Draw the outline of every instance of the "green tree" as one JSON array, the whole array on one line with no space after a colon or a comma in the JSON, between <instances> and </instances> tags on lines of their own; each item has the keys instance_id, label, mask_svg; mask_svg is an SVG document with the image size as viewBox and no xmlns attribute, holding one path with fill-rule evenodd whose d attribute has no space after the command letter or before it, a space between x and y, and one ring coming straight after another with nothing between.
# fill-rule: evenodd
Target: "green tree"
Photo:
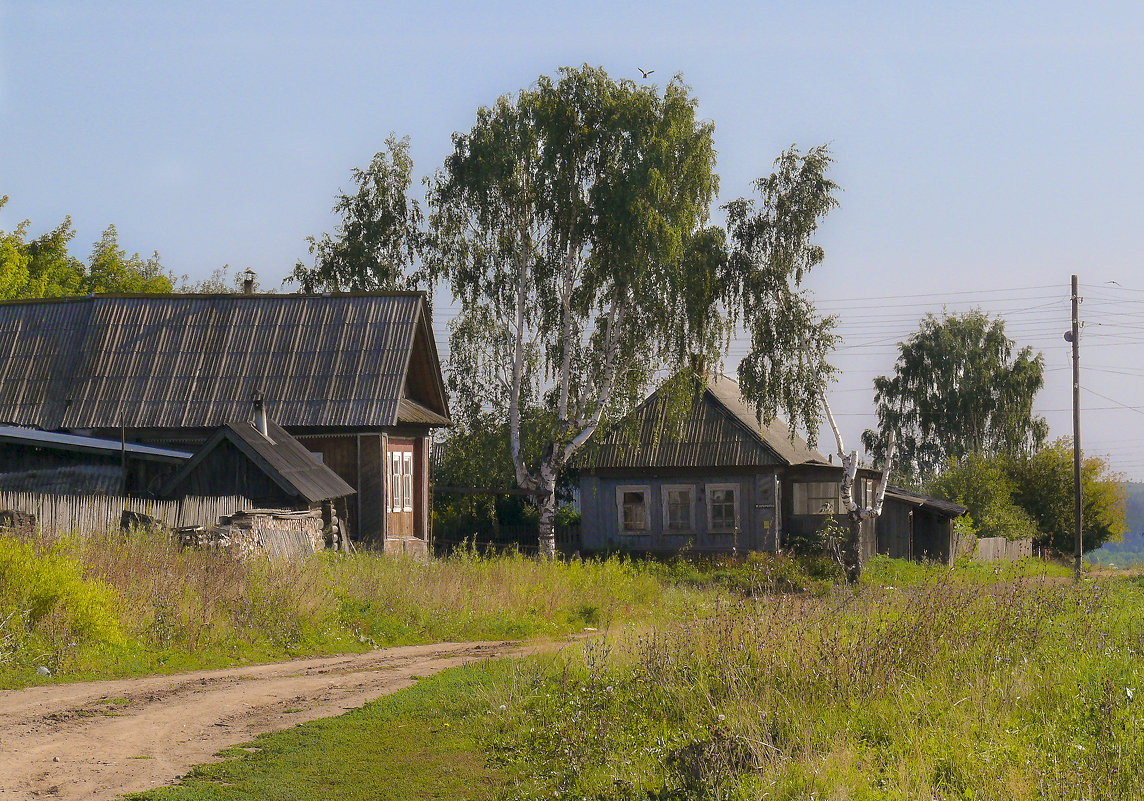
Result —
<instances>
[{"instance_id":1,"label":"green tree","mask_svg":"<svg viewBox=\"0 0 1144 801\"><path fill-rule=\"evenodd\" d=\"M128 255L119 244L116 226L112 224L107 227L93 247L82 281L84 293L119 293L126 294L149 293L169 293L173 291L173 276L162 267L157 251L148 259L142 258L139 253Z\"/></svg>"},{"instance_id":2,"label":"green tree","mask_svg":"<svg viewBox=\"0 0 1144 801\"><path fill-rule=\"evenodd\" d=\"M108 226L94 246L87 264L69 253L69 245L76 235L69 216L56 227L31 240L26 239L29 221L25 220L12 232L0 232L0 299L55 297L96 293L165 293L173 290L173 276L162 267L157 253L147 260L137 253L129 255L120 247L115 225ZM7 195L0 198L0 208L7 202Z\"/></svg>"},{"instance_id":3,"label":"green tree","mask_svg":"<svg viewBox=\"0 0 1144 801\"><path fill-rule=\"evenodd\" d=\"M1027 457L1013 460L1011 471L1016 488L1014 499L1034 520L1040 533L1037 539L1038 544L1049 546L1061 553L1073 553L1075 546L1074 478L1071 439L1061 438ZM1126 518L1127 493L1121 478L1112 472L1107 462L1099 457L1085 457L1082 461L1082 483L1083 545L1087 552L1108 542L1121 540L1127 531Z\"/></svg>"},{"instance_id":4,"label":"green tree","mask_svg":"<svg viewBox=\"0 0 1144 801\"><path fill-rule=\"evenodd\" d=\"M1014 501L1018 485L1012 474L1012 460L1008 457L989 457L979 454L971 454L959 462L954 463L926 483L926 491L933 495L950 499L967 506L979 537L1002 537L1011 540L1038 536L1037 524L1027 511Z\"/></svg>"},{"instance_id":5,"label":"green tree","mask_svg":"<svg viewBox=\"0 0 1144 801\"><path fill-rule=\"evenodd\" d=\"M334 236L327 233L318 238L308 236L309 250L314 262L309 266L299 260L288 280L297 282L303 292L350 290L402 290L415 288L424 283L424 276L412 273L423 249L423 216L419 203L408 196L412 178L413 163L409 153L409 137L399 139L392 133L386 140L386 148L376 154L367 169L353 169L353 180L357 187L355 194L338 193L333 210L341 219Z\"/></svg>"},{"instance_id":6,"label":"green tree","mask_svg":"<svg viewBox=\"0 0 1144 801\"><path fill-rule=\"evenodd\" d=\"M906 342L900 343L894 377L880 376L874 379L879 431L866 430L862 436L865 449L879 459L887 432L898 431L900 472L907 483L920 484L940 473L945 466L974 453L989 456L999 454L1018 456L1032 452L1044 442L1048 429L1045 419L1032 413L1033 399L1043 385L1043 356L1026 347L1015 352L1015 344L1004 334L1004 321L978 310L959 315L925 316L919 328Z\"/></svg>"},{"instance_id":7,"label":"green tree","mask_svg":"<svg viewBox=\"0 0 1144 801\"><path fill-rule=\"evenodd\" d=\"M485 409L508 423L509 451L518 485L539 493L541 552L552 554L556 482L572 458L601 425L617 420L644 397L656 371L710 353L737 321L750 332L754 349L740 372L742 390L766 419L784 410L795 424L817 424L821 391L832 372L824 357L834 342L829 320L821 319L798 287L807 270L821 260L821 251L810 242L820 216L833 205L834 184L824 177L830 155L822 148L803 156L792 148L777 161L775 174L757 184L762 202L740 200L728 206L729 236L706 224L717 187L712 125L696 119L696 101L678 77L662 90L611 79L601 68L562 69L556 79L541 77L533 87L480 110L471 132L454 135L454 149L431 191L432 269L448 281L461 308L450 335L450 388L459 410L470 415ZM540 415L534 443L523 442L530 413Z\"/></svg>"}]
</instances>

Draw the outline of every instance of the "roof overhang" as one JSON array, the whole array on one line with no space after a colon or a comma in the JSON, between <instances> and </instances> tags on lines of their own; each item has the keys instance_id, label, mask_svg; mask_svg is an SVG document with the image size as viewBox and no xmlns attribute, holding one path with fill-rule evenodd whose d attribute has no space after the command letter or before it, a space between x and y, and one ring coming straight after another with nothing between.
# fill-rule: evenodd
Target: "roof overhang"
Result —
<instances>
[{"instance_id":1,"label":"roof overhang","mask_svg":"<svg viewBox=\"0 0 1144 801\"><path fill-rule=\"evenodd\" d=\"M135 459L180 464L191 458L192 453L187 451L145 445L117 440L91 437L83 435L44 431L16 426L0 426L0 443L5 443L52 449L76 453L87 453L111 456L119 454L123 454Z\"/></svg>"}]
</instances>

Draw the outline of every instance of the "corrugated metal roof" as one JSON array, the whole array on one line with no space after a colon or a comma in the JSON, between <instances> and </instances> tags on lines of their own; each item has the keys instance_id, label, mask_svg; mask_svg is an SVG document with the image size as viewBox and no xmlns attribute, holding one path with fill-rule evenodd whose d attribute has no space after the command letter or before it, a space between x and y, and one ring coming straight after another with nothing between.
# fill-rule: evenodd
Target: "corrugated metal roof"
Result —
<instances>
[{"instance_id":1,"label":"corrugated metal roof","mask_svg":"<svg viewBox=\"0 0 1144 801\"><path fill-rule=\"evenodd\" d=\"M312 454L309 450L274 421L267 421L268 438L263 436L250 421L245 419L228 422L199 449L186 465L167 482L163 494L172 494L198 466L204 458L224 441L230 441L288 494L302 498L311 503L355 494L354 489Z\"/></svg>"},{"instance_id":2,"label":"corrugated metal roof","mask_svg":"<svg viewBox=\"0 0 1144 801\"><path fill-rule=\"evenodd\" d=\"M709 383L706 389L696 397L683 423L672 432L666 405L655 392L623 423L605 437L586 448L578 463L582 469L677 467L751 467L814 463L826 464L826 459L797 436L792 444L788 428L778 420L766 427L759 426L754 414L741 398L737 383L722 375ZM629 440L627 423L635 426L635 441Z\"/></svg>"},{"instance_id":3,"label":"corrugated metal roof","mask_svg":"<svg viewBox=\"0 0 1144 801\"><path fill-rule=\"evenodd\" d=\"M177 462L183 462L191 457L191 452L187 451L144 445L131 442L122 443L118 440L103 439L73 434L65 434L11 426L0 426L0 442L12 443L74 452L107 454L114 455L124 452L133 457L146 460Z\"/></svg>"},{"instance_id":4,"label":"corrugated metal roof","mask_svg":"<svg viewBox=\"0 0 1144 801\"><path fill-rule=\"evenodd\" d=\"M925 508L939 513L949 517L957 517L968 512L968 507L958 503L925 495L894 486L886 486L886 498L899 501L917 507Z\"/></svg>"},{"instance_id":5,"label":"corrugated metal roof","mask_svg":"<svg viewBox=\"0 0 1144 801\"><path fill-rule=\"evenodd\" d=\"M443 416L408 398L401 398L398 407L398 422L445 426L450 424L449 418Z\"/></svg>"},{"instance_id":6,"label":"corrugated metal roof","mask_svg":"<svg viewBox=\"0 0 1144 801\"><path fill-rule=\"evenodd\" d=\"M725 375L719 375L707 383L707 391L745 426L758 436L760 440L777 453L788 464L827 463L826 457L809 446L805 440L792 432L784 422L777 418L765 425L761 424L755 411L743 400L738 383Z\"/></svg>"},{"instance_id":7,"label":"corrugated metal roof","mask_svg":"<svg viewBox=\"0 0 1144 801\"><path fill-rule=\"evenodd\" d=\"M285 426L386 426L396 424L417 325L428 325L421 293L377 293L322 296L290 295L192 295L108 296L0 303L0 421L45 429L118 427L137 428L211 427L248 414L253 391L263 392L269 413Z\"/></svg>"}]
</instances>

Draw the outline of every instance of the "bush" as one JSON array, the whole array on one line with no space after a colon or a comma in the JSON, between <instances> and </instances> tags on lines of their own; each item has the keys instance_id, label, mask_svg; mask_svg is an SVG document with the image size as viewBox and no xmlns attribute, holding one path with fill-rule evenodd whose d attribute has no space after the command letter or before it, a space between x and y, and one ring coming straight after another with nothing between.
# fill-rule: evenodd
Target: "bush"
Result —
<instances>
[{"instance_id":1,"label":"bush","mask_svg":"<svg viewBox=\"0 0 1144 801\"><path fill-rule=\"evenodd\" d=\"M122 644L123 638L119 623L115 592L103 582L86 579L78 561L67 553L68 544L58 544L38 555L32 544L0 536L0 665L23 657L23 661L47 658L57 671L75 651L82 647L101 643Z\"/></svg>"}]
</instances>

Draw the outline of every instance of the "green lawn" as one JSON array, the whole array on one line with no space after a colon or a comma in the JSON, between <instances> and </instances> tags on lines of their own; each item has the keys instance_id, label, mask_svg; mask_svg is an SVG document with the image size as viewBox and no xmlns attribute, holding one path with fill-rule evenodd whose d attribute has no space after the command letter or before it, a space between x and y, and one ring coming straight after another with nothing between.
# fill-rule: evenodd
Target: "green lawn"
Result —
<instances>
[{"instance_id":1,"label":"green lawn","mask_svg":"<svg viewBox=\"0 0 1144 801\"><path fill-rule=\"evenodd\" d=\"M228 749L225 762L195 767L179 785L128 797L148 801L228 801L247 798L267 801L415 801L419 799L490 799L512 778L504 770L490 767L481 743L491 714L498 708L492 705L497 690L511 681L511 665L505 660L445 671L410 688L339 717L303 724L284 732L259 737L251 746Z\"/></svg>"}]
</instances>

